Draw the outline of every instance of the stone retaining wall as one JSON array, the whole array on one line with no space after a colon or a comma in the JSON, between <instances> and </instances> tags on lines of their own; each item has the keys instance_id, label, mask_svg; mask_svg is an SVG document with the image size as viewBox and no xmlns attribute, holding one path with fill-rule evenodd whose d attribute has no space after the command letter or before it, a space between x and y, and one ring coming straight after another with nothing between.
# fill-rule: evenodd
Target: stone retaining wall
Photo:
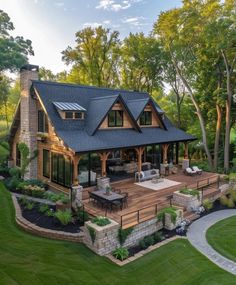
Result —
<instances>
[{"instance_id":1,"label":"stone retaining wall","mask_svg":"<svg viewBox=\"0 0 236 285\"><path fill-rule=\"evenodd\" d=\"M83 239L84 235L82 232L78 233L70 233L59 231L52 230L43 228L36 225L32 223L25 219L22 215L21 209L15 196L12 195L12 198L15 209L16 217L15 216L16 222L23 230L24 230L28 232L39 236L48 238L52 239L68 241L77 242L83 242Z\"/></svg>"},{"instance_id":2,"label":"stone retaining wall","mask_svg":"<svg viewBox=\"0 0 236 285\"><path fill-rule=\"evenodd\" d=\"M90 222L85 222L84 233L85 237L84 238L84 242L89 248L95 252L100 255L105 255L110 253L120 246L118 238L118 231L120 226L116 221L111 220L111 224L107 225L103 227L100 227ZM134 227L132 232L127 238L123 246L126 247L130 247L135 245L143 238L163 228L162 222L157 222L157 218L141 223ZM88 228L91 227L95 230L96 234L95 242L93 244L92 242Z\"/></svg>"}]
</instances>

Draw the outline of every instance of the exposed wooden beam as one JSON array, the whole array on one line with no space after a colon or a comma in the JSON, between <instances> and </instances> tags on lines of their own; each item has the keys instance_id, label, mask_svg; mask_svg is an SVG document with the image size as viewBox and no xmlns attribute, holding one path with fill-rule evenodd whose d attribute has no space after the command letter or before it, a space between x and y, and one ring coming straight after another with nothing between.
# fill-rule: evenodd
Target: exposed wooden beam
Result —
<instances>
[{"instance_id":1,"label":"exposed wooden beam","mask_svg":"<svg viewBox=\"0 0 236 285\"><path fill-rule=\"evenodd\" d=\"M111 152L101 152L103 153L98 153L100 157L102 169L102 174L101 172L102 177L105 177L107 173L106 172L106 162L110 153Z\"/></svg>"},{"instance_id":2,"label":"exposed wooden beam","mask_svg":"<svg viewBox=\"0 0 236 285\"><path fill-rule=\"evenodd\" d=\"M164 144L162 145L163 153L163 164L167 163L167 157L169 156L167 156L169 145L170 144Z\"/></svg>"}]
</instances>

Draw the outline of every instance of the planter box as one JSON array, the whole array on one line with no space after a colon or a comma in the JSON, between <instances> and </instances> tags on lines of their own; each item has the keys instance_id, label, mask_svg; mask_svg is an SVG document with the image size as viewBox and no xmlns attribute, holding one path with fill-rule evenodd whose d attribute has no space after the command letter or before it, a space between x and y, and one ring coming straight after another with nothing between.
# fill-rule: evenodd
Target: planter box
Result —
<instances>
[{"instance_id":1,"label":"planter box","mask_svg":"<svg viewBox=\"0 0 236 285\"><path fill-rule=\"evenodd\" d=\"M194 211L198 209L201 205L202 195L200 191L199 194L199 198L196 196L180 193L181 192L177 191L173 193L173 203L186 208L187 211Z\"/></svg>"},{"instance_id":2,"label":"planter box","mask_svg":"<svg viewBox=\"0 0 236 285\"><path fill-rule=\"evenodd\" d=\"M120 227L118 223L110 219L111 223L105 226L99 226L89 221L85 223L84 232L85 236L84 241L87 246L92 250L98 254L101 255L105 255L109 253L119 246L119 244L117 238L118 231L119 227ZM93 228L95 231L95 239L94 243L92 242L90 234L88 229L89 227Z\"/></svg>"},{"instance_id":3,"label":"planter box","mask_svg":"<svg viewBox=\"0 0 236 285\"><path fill-rule=\"evenodd\" d=\"M182 209L178 209L175 211L177 215L175 223L174 224L171 220L171 215L169 213L165 213L165 229L169 230L173 230L174 229L180 224L183 219L183 211Z\"/></svg>"}]
</instances>

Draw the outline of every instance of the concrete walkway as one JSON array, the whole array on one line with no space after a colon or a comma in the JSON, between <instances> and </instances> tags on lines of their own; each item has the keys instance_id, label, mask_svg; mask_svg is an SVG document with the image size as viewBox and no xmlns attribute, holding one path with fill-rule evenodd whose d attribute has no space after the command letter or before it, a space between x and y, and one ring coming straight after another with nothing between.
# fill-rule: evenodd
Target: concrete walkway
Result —
<instances>
[{"instance_id":1,"label":"concrete walkway","mask_svg":"<svg viewBox=\"0 0 236 285\"><path fill-rule=\"evenodd\" d=\"M191 224L187 233L187 237L191 244L204 255L217 265L223 269L235 275L236 275L236 263L224 257L212 248L208 243L206 239L206 231L214 224L219 221L232 216L236 215L236 209L229 210L221 210L205 216L197 220Z\"/></svg>"}]
</instances>

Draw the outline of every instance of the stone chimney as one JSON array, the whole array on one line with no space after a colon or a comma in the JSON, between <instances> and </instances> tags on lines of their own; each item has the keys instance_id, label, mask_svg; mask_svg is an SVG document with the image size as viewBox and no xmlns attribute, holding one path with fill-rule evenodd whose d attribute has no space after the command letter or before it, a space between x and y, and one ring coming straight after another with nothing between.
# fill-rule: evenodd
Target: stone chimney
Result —
<instances>
[{"instance_id":1,"label":"stone chimney","mask_svg":"<svg viewBox=\"0 0 236 285\"><path fill-rule=\"evenodd\" d=\"M20 136L20 142L24 142L28 146L30 150L30 155L33 155L33 151L37 149L37 141L38 121L37 102L32 96L30 91L32 83L31 80L39 80L38 73L39 67L35 65L28 64L23 66L20 70L20 80L21 98L20 109L21 107L20 114L21 119ZM37 179L37 158L33 160L29 165L27 173L25 175L25 179Z\"/></svg>"}]
</instances>

